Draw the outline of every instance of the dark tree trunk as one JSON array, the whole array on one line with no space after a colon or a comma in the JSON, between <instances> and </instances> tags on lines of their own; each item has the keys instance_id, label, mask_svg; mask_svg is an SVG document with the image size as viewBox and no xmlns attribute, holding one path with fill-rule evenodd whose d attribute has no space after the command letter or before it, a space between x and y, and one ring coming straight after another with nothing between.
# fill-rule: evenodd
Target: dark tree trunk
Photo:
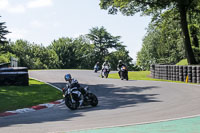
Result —
<instances>
[{"instance_id":1,"label":"dark tree trunk","mask_svg":"<svg viewBox=\"0 0 200 133\"><path fill-rule=\"evenodd\" d=\"M184 43L186 54L187 60L189 65L190 64L197 64L196 60L195 59L193 51L191 45L191 43L188 30L188 26L186 14L186 8L184 4L180 1L179 4L179 10L181 18L181 24L182 30L184 34Z\"/></svg>"}]
</instances>

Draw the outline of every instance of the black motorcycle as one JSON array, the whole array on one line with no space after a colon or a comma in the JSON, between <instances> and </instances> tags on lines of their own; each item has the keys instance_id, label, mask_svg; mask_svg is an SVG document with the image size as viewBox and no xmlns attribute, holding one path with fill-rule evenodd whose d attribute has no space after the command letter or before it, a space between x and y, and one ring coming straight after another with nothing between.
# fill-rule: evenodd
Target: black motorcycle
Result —
<instances>
[{"instance_id":1,"label":"black motorcycle","mask_svg":"<svg viewBox=\"0 0 200 133\"><path fill-rule=\"evenodd\" d=\"M70 109L72 110L76 110L78 107L83 106L88 106L90 105L94 107L95 106L97 106L98 102L97 96L90 92L90 91L88 86L84 88L83 87L84 94L82 94L81 90L76 87L71 88L67 86L61 90L63 90L63 96L65 101L65 105Z\"/></svg>"},{"instance_id":2,"label":"black motorcycle","mask_svg":"<svg viewBox=\"0 0 200 133\"><path fill-rule=\"evenodd\" d=\"M120 72L120 76L121 80L125 79L128 80L128 71L126 66L122 66Z\"/></svg>"}]
</instances>

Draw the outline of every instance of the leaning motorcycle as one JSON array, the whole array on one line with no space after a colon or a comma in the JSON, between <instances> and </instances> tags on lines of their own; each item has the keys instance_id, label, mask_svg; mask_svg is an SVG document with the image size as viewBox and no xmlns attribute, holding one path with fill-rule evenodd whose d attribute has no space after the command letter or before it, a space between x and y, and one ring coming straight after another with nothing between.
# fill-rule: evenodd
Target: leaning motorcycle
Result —
<instances>
[{"instance_id":1,"label":"leaning motorcycle","mask_svg":"<svg viewBox=\"0 0 200 133\"><path fill-rule=\"evenodd\" d=\"M83 95L80 90L76 87L71 88L66 85L67 86L62 89L63 91L63 96L65 101L65 105L70 109L72 110L76 110L78 107L83 106L88 106L90 105L94 107L95 106L97 106L98 102L98 100L96 96L97 95L95 95L90 91L88 86L84 88L85 94Z\"/></svg>"},{"instance_id":2,"label":"leaning motorcycle","mask_svg":"<svg viewBox=\"0 0 200 133\"><path fill-rule=\"evenodd\" d=\"M128 71L126 66L122 66L120 72L120 76L121 80L125 79L128 80Z\"/></svg>"},{"instance_id":3,"label":"leaning motorcycle","mask_svg":"<svg viewBox=\"0 0 200 133\"><path fill-rule=\"evenodd\" d=\"M105 78L103 77L108 78L109 73L109 69L108 66L104 66L104 67L102 71L101 77L103 78Z\"/></svg>"}]
</instances>

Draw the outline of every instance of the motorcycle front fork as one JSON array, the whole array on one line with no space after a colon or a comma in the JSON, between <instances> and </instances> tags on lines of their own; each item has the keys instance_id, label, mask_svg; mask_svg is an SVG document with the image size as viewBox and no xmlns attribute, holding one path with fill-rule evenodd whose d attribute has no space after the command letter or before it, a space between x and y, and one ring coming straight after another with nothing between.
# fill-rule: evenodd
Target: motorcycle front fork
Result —
<instances>
[{"instance_id":1,"label":"motorcycle front fork","mask_svg":"<svg viewBox=\"0 0 200 133\"><path fill-rule=\"evenodd\" d=\"M82 94L81 95L81 100L79 100L79 106L82 106L84 99L83 101L84 98ZM73 98L72 94L70 93L71 102L74 103L76 102Z\"/></svg>"}]
</instances>

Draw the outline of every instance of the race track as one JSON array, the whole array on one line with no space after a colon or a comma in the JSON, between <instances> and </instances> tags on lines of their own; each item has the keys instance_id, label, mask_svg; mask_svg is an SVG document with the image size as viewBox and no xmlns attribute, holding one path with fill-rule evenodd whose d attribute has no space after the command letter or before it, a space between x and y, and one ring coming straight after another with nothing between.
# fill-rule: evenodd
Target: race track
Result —
<instances>
[{"instance_id":1,"label":"race track","mask_svg":"<svg viewBox=\"0 0 200 133\"><path fill-rule=\"evenodd\" d=\"M31 133L62 132L85 129L108 127L126 125L133 125L135 124L152 122L191 116L200 114L200 86L198 85L185 84L153 81L137 81L133 80L127 81L122 81L118 79L103 79L99 77L99 73L94 73L93 71L85 70L42 70L38 71L29 71L29 76L51 84L57 87L62 88L65 84L64 75L67 73L71 73L73 77L77 79L82 86L89 86L92 92L97 95L99 102L98 107L87 107L72 111L67 108L64 103L53 107L32 112L20 114L4 117L0 117L0 133Z\"/></svg>"}]
</instances>

